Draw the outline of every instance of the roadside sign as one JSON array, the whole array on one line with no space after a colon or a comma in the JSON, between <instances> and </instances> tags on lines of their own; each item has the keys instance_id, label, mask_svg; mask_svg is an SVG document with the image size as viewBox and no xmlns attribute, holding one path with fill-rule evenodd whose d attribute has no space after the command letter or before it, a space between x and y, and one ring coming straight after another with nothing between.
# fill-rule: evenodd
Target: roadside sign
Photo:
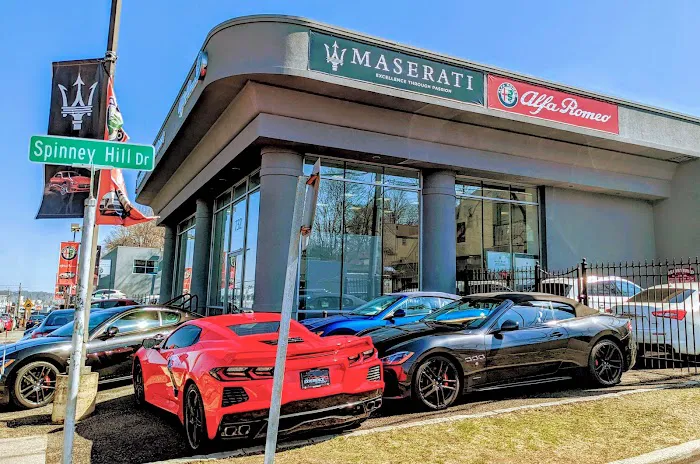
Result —
<instances>
[{"instance_id":1,"label":"roadside sign","mask_svg":"<svg viewBox=\"0 0 700 464\"><path fill-rule=\"evenodd\" d=\"M154 167L154 148L150 145L135 144L113 141L42 135L31 136L29 151L29 160L36 163L78 166L93 166L97 168L113 168L132 169L146 171L152 171Z\"/></svg>"},{"instance_id":2,"label":"roadside sign","mask_svg":"<svg viewBox=\"0 0 700 464\"><path fill-rule=\"evenodd\" d=\"M697 282L695 270L691 267L676 267L678 268L669 269L667 273L668 275L668 283L688 283Z\"/></svg>"},{"instance_id":3,"label":"roadside sign","mask_svg":"<svg viewBox=\"0 0 700 464\"><path fill-rule=\"evenodd\" d=\"M31 310L34 306L33 302L29 299L27 299L24 304L25 311L26 310Z\"/></svg>"}]
</instances>

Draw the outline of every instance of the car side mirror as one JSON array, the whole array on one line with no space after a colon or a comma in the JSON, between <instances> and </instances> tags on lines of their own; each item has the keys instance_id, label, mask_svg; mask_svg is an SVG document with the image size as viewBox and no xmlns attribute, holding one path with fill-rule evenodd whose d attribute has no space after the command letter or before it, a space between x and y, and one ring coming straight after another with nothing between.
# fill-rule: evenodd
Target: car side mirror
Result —
<instances>
[{"instance_id":1,"label":"car side mirror","mask_svg":"<svg viewBox=\"0 0 700 464\"><path fill-rule=\"evenodd\" d=\"M119 331L118 327L114 326L110 326L105 333L106 338L112 338L116 336L119 332Z\"/></svg>"},{"instance_id":2,"label":"car side mirror","mask_svg":"<svg viewBox=\"0 0 700 464\"><path fill-rule=\"evenodd\" d=\"M515 321L508 319L501 324L500 328L498 328L498 332L507 332L512 331L519 330L519 323Z\"/></svg>"},{"instance_id":3,"label":"car side mirror","mask_svg":"<svg viewBox=\"0 0 700 464\"><path fill-rule=\"evenodd\" d=\"M398 309L393 313L392 318L401 318L406 317L406 311L403 309Z\"/></svg>"},{"instance_id":4,"label":"car side mirror","mask_svg":"<svg viewBox=\"0 0 700 464\"><path fill-rule=\"evenodd\" d=\"M142 341L142 346L147 349L158 349L160 344L161 343L163 339L161 338L147 338Z\"/></svg>"}]
</instances>

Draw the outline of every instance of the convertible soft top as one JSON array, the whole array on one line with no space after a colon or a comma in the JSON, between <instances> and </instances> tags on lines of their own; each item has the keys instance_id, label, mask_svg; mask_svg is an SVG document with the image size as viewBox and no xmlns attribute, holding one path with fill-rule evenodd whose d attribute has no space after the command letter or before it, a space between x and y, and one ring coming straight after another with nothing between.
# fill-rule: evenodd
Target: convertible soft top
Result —
<instances>
[{"instance_id":1,"label":"convertible soft top","mask_svg":"<svg viewBox=\"0 0 700 464\"><path fill-rule=\"evenodd\" d=\"M556 295L546 293L508 292L493 292L491 293L485 293L471 294L462 298L467 299L479 297L482 298L492 298L507 299L512 301L517 304L529 301L555 301L573 306L576 312L576 317L581 317L600 314L600 312L572 299Z\"/></svg>"}]
</instances>

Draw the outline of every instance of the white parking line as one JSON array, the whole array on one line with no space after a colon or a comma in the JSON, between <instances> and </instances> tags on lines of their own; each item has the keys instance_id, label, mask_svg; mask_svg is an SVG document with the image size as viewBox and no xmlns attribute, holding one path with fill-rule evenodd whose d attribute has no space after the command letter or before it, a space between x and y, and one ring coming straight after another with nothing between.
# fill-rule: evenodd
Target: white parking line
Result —
<instances>
[{"instance_id":1,"label":"white parking line","mask_svg":"<svg viewBox=\"0 0 700 464\"><path fill-rule=\"evenodd\" d=\"M459 414L451 416L428 419L402 424L387 426L383 426L360 430L344 434L336 434L313 437L308 439L278 443L277 452L323 442L338 437L353 437L423 426L440 424L471 419L490 417L520 411L546 408L571 404L582 403L622 397L630 395L644 393L666 389L696 387L700 386L700 381L690 381L681 384L642 388L585 397L572 398L535 404L525 405L472 414ZM196 461L205 461L261 454L264 450L263 446L252 447L184 458L179 458L155 462L149 464L184 464Z\"/></svg>"}]
</instances>

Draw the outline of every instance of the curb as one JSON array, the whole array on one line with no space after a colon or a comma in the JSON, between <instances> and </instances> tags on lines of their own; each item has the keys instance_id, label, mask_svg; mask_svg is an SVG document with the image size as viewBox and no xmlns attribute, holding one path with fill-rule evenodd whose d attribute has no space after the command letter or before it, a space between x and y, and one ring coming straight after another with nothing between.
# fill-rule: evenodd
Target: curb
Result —
<instances>
[{"instance_id":1,"label":"curb","mask_svg":"<svg viewBox=\"0 0 700 464\"><path fill-rule=\"evenodd\" d=\"M571 404L591 402L600 400L625 397L630 395L668 389L679 389L700 386L700 381L689 381L674 385L642 388L611 393L553 401L494 410L481 413L469 414L461 414L417 421L404 424L378 427L364 430L359 430L349 433L324 435L302 440L283 442L278 443L277 452L320 443L338 437L354 437L428 425L434 425L470 419L477 419L526 410L540 409ZM197 461L210 461L219 459L258 455L264 452L264 445L220 452L204 455L199 455L153 462L148 464L185 464ZM671 463L675 461L630 461L624 460L609 464L632 464ZM700 440L698 440L698 449L700 449Z\"/></svg>"},{"instance_id":2,"label":"curb","mask_svg":"<svg viewBox=\"0 0 700 464\"><path fill-rule=\"evenodd\" d=\"M608 464L669 464L681 462L694 458L700 458L700 440L695 440L683 444L658 450L636 457L615 461Z\"/></svg>"}]
</instances>

